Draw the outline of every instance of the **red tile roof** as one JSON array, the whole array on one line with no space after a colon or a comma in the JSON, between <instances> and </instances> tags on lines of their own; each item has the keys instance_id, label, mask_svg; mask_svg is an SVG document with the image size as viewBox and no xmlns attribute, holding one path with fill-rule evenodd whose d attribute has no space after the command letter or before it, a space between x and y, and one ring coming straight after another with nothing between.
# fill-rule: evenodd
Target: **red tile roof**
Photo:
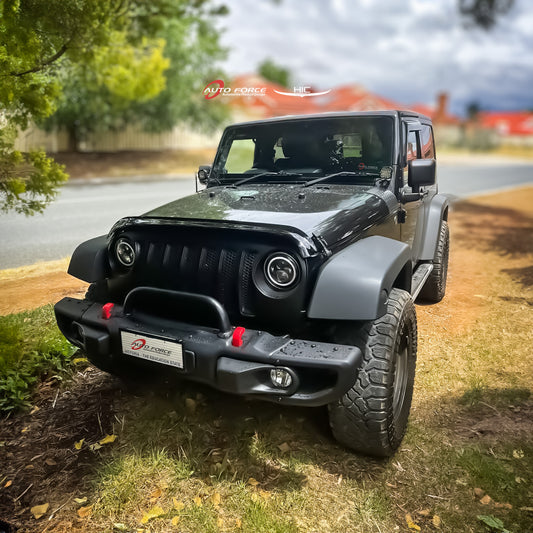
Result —
<instances>
[{"instance_id":1,"label":"red tile roof","mask_svg":"<svg viewBox=\"0 0 533 533\"><path fill-rule=\"evenodd\" d=\"M493 129L502 135L533 135L533 112L518 111L516 112L484 112L480 113L479 118L480 122L483 127Z\"/></svg>"},{"instance_id":2,"label":"red tile roof","mask_svg":"<svg viewBox=\"0 0 533 533\"><path fill-rule=\"evenodd\" d=\"M460 124L460 119L446 112L447 95L440 95L439 105L436 109L425 105L406 106L371 92L357 84L345 85L333 88L326 95L302 97L283 95L279 92L292 92L291 90L256 75L242 75L234 78L231 82L231 88L243 87L266 88L265 96L256 95L242 96L229 99L229 103L234 109L258 118L263 118L291 114L304 114L335 111L361 111L407 109L422 113L444 124Z\"/></svg>"}]
</instances>

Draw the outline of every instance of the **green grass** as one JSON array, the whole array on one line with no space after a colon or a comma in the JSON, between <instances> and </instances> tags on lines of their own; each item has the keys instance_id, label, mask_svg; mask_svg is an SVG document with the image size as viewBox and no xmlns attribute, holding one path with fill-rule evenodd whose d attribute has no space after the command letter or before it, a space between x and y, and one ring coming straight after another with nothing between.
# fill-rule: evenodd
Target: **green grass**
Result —
<instances>
[{"instance_id":1,"label":"green grass","mask_svg":"<svg viewBox=\"0 0 533 533\"><path fill-rule=\"evenodd\" d=\"M72 358L77 349L70 344L58 330L53 312L53 307L51 305L30 311L0 317L0 411L8 412L31 406L31 397L34 389L41 379L54 375L62 376L67 372Z\"/></svg>"}]
</instances>

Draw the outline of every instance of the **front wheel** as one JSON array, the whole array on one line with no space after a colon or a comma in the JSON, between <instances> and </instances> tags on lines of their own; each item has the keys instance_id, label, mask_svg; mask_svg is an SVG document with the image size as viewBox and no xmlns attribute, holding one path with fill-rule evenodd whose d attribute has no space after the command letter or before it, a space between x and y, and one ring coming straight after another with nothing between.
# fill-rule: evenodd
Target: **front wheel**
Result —
<instances>
[{"instance_id":1,"label":"front wheel","mask_svg":"<svg viewBox=\"0 0 533 533\"><path fill-rule=\"evenodd\" d=\"M390 294L386 313L381 317L357 328L343 324L336 328L335 342L358 346L363 353L363 360L354 384L338 401L329 405L329 419L334 437L341 443L355 451L370 455L385 457L393 455L401 443L406 430L413 392L417 349L417 325L415 308L410 293L399 289L393 289Z\"/></svg>"}]
</instances>

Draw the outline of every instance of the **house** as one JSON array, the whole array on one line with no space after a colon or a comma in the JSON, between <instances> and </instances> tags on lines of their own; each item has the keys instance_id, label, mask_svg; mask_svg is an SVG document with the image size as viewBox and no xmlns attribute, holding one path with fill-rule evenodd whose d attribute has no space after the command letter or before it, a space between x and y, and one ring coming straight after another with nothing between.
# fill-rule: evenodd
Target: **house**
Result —
<instances>
[{"instance_id":1,"label":"house","mask_svg":"<svg viewBox=\"0 0 533 533\"><path fill-rule=\"evenodd\" d=\"M502 143L507 144L525 146L533 146L533 112L521 111L505 112L499 111L481 112L478 119L481 126L494 132Z\"/></svg>"}]
</instances>

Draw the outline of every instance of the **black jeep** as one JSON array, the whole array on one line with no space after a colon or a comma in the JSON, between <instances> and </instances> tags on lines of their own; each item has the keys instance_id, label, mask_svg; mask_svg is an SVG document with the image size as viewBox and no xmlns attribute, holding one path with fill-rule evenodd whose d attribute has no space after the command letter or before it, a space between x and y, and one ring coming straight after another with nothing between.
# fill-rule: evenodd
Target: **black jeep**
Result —
<instances>
[{"instance_id":1,"label":"black jeep","mask_svg":"<svg viewBox=\"0 0 533 533\"><path fill-rule=\"evenodd\" d=\"M332 434L348 448L382 457L393 454L404 436L413 392L417 346L417 323L413 301L439 302L445 293L449 243L447 198L437 193L435 149L430 119L404 110L285 117L233 125L225 129L212 167L200 167L198 179L206 187L194 195L171 202L143 215L119 220L108 234L81 244L73 254L68 273L91 284L84 300L65 298L54 306L59 327L70 341L84 350L93 365L118 376L151 369L202 382L223 391L291 405L328 406Z\"/></svg>"}]
</instances>

